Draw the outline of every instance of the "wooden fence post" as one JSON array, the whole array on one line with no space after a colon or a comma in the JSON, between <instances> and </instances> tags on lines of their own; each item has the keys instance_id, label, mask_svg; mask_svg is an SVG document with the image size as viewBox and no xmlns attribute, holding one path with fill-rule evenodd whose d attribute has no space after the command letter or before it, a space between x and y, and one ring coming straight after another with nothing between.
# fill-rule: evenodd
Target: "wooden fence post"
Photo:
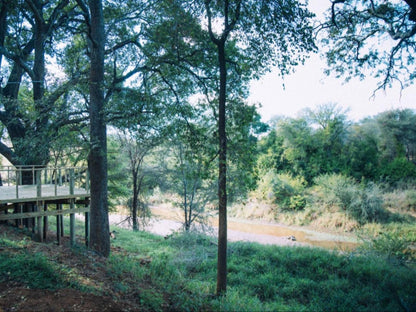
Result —
<instances>
[{"instance_id":1,"label":"wooden fence post","mask_svg":"<svg viewBox=\"0 0 416 312\"><path fill-rule=\"evenodd\" d=\"M37 189L37 196L36 207L36 211L40 211L40 210L43 205L42 200L41 202L42 192L42 180L41 182L42 177L42 173L41 169L39 169L35 171L36 175L35 174ZM36 232L37 240L40 242L44 241L43 240L43 235L42 231L43 227L43 218L40 216L38 216L36 222Z\"/></svg>"},{"instance_id":2,"label":"wooden fence post","mask_svg":"<svg viewBox=\"0 0 416 312\"><path fill-rule=\"evenodd\" d=\"M85 225L84 223L85 229L85 243L88 248L89 245L89 239L90 221L90 216L89 212L86 212L85 215ZM86 178L85 185L85 189L89 194L90 188L90 179L89 170L87 167L86 172ZM89 202L85 207L90 206ZM89 201L90 203L90 199L89 197Z\"/></svg>"},{"instance_id":3,"label":"wooden fence post","mask_svg":"<svg viewBox=\"0 0 416 312\"><path fill-rule=\"evenodd\" d=\"M70 242L71 246L75 246L75 215L74 213L70 213ZM71 196L74 195L74 188L75 184L74 177L74 168L71 168L70 171L70 194ZM71 198L70 201L70 208L71 210L75 208L75 205L74 198Z\"/></svg>"}]
</instances>

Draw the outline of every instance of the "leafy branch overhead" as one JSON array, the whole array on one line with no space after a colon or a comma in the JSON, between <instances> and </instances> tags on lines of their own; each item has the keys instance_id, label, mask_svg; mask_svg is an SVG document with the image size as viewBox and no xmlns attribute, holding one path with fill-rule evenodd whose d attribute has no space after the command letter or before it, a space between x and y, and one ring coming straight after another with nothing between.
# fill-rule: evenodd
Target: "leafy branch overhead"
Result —
<instances>
[{"instance_id":1,"label":"leafy branch overhead","mask_svg":"<svg viewBox=\"0 0 416 312\"><path fill-rule=\"evenodd\" d=\"M416 51L415 37L416 33L416 4L414 0L396 1L374 0L369 1L355 0L334 0L324 22L320 28L324 52L327 58L328 68L327 73L335 73L337 77L345 76L347 80L355 76L363 79L368 76L373 76L379 79L377 89L383 89L397 82L403 87L413 84L416 70L414 59Z\"/></svg>"}]
</instances>

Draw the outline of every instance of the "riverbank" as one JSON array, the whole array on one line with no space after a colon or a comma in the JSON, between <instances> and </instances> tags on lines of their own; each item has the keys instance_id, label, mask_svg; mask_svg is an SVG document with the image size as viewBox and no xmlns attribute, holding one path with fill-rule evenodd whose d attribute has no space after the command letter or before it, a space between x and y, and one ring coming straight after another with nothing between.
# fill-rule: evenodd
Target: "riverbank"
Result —
<instances>
[{"instance_id":1,"label":"riverbank","mask_svg":"<svg viewBox=\"0 0 416 312\"><path fill-rule=\"evenodd\" d=\"M359 242L356 238L350 236L320 232L305 228L252 220L242 220L231 218L228 221L228 241L235 241L255 242L265 245L292 246L309 246L322 247L328 249L351 250L357 247ZM152 217L144 228L145 231L158 235L167 236L177 231L181 230L182 226L181 216L181 212L178 210L161 206L156 207L152 207ZM110 224L125 228L131 228L128 216L117 214L110 214ZM207 224L202 227L205 233L211 236L216 236L218 230L217 225L217 218L214 216L209 218Z\"/></svg>"}]
</instances>

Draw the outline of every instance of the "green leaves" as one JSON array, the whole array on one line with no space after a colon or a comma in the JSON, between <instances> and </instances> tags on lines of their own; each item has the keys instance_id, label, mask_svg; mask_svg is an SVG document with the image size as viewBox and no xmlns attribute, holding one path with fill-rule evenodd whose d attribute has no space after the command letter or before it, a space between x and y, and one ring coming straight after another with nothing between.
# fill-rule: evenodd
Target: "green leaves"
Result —
<instances>
[{"instance_id":1,"label":"green leaves","mask_svg":"<svg viewBox=\"0 0 416 312\"><path fill-rule=\"evenodd\" d=\"M323 34L321 37L323 52L326 56L329 69L328 73L334 73L345 78L375 76L380 78L378 88L385 88L397 81L404 87L412 84L413 74L415 67L414 59L415 49L415 22L411 15L414 10L404 1L399 1L392 3L381 0L373 1L350 0L334 2L330 13L322 27Z\"/></svg>"}]
</instances>

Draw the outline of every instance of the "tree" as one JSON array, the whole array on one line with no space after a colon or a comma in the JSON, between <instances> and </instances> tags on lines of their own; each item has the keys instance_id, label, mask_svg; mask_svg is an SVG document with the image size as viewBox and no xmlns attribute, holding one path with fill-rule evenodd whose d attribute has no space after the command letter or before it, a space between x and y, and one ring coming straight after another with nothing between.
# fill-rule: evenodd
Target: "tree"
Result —
<instances>
[{"instance_id":1,"label":"tree","mask_svg":"<svg viewBox=\"0 0 416 312\"><path fill-rule=\"evenodd\" d=\"M156 147L160 144L160 138L159 134L149 130L148 128L138 125L135 130L126 131L123 133L118 134L119 141L122 145L121 149L127 154L128 162L128 168L130 175L130 182L132 195L129 204L131 211L132 228L135 231L139 230L138 219L145 220L148 214L143 198L146 188L150 190L154 183L156 177L154 168L150 169L150 166L146 167L145 158Z\"/></svg>"},{"instance_id":2,"label":"tree","mask_svg":"<svg viewBox=\"0 0 416 312\"><path fill-rule=\"evenodd\" d=\"M290 173L294 176L300 176L305 179L308 183L312 183L313 179L318 175L328 173L337 173L344 172L348 158L344 156L344 150L348 135L349 122L347 122L345 112L333 103L321 105L314 110L308 109L304 110L302 115L297 118L282 118L276 122L276 128L266 137L259 144L261 154L258 164L260 171L265 174L273 167L275 173L281 172Z\"/></svg>"},{"instance_id":3,"label":"tree","mask_svg":"<svg viewBox=\"0 0 416 312\"><path fill-rule=\"evenodd\" d=\"M86 6L79 0L78 1L83 10L85 21L88 28L88 45L91 63L90 67L89 88L89 107L90 129L90 150L88 158L91 185L90 190L91 194L90 211L91 215L90 224L90 247L101 255L107 257L110 252L110 242L108 212L107 181L107 146L104 92L104 53L105 41L103 9L101 0L89 0L89 7Z\"/></svg>"},{"instance_id":4,"label":"tree","mask_svg":"<svg viewBox=\"0 0 416 312\"><path fill-rule=\"evenodd\" d=\"M78 74L70 75L60 84L46 69L46 55L60 54L58 42L66 41L70 29L77 23L75 18L78 13L74 4L68 0L42 1L38 0L24 1L15 1L5 0L0 3L0 80L4 87L0 87L0 121L7 131L2 134L0 144L0 153L14 165L46 165L50 159L49 150L59 131L68 125L81 122L85 120L81 113L65 110L67 104L63 96L80 79ZM11 141L12 147L7 144L7 139Z\"/></svg>"},{"instance_id":5,"label":"tree","mask_svg":"<svg viewBox=\"0 0 416 312\"><path fill-rule=\"evenodd\" d=\"M367 118L355 124L351 125L345 144L342 155L345 160L345 167L343 171L345 174L353 177L358 181L364 178L367 180L374 180L377 178L381 154L379 149L380 139L380 130L376 121L372 118Z\"/></svg>"},{"instance_id":6,"label":"tree","mask_svg":"<svg viewBox=\"0 0 416 312\"><path fill-rule=\"evenodd\" d=\"M376 120L381 132L380 135L381 150L383 151L383 158L388 162L392 161L395 157L404 157L409 161L414 161L416 152L416 115L414 111L410 109L397 109L384 112L376 116Z\"/></svg>"},{"instance_id":7,"label":"tree","mask_svg":"<svg viewBox=\"0 0 416 312\"><path fill-rule=\"evenodd\" d=\"M171 161L167 164L169 169L171 180L171 188L180 198L179 204L184 214L183 222L185 231L190 231L192 224L196 221L203 223L204 219L205 205L214 200L215 187L212 181L216 178L211 174L214 172L213 167L215 156L215 147L214 139L210 134L215 126L210 119L205 116L200 108L194 107L189 107L187 116L174 122L170 126L172 130L167 139L167 144L166 148L172 156Z\"/></svg>"},{"instance_id":8,"label":"tree","mask_svg":"<svg viewBox=\"0 0 416 312\"><path fill-rule=\"evenodd\" d=\"M397 1L375 0L333 0L328 18L321 28L324 32L323 39L323 45L329 67L328 73L334 71L339 76L344 76L348 79L353 76L363 78L368 75L380 78L378 89L390 86L396 81L403 87L407 86L413 82L416 70L414 61L416 49L415 39L416 29L416 2L412 0Z\"/></svg>"},{"instance_id":9,"label":"tree","mask_svg":"<svg viewBox=\"0 0 416 312\"><path fill-rule=\"evenodd\" d=\"M218 124L218 179L219 223L217 277L217 295L226 294L227 256L227 144L226 123L227 101L233 93L227 87L231 71L235 72L239 79L233 80L233 89L244 90L241 86L251 78L258 77L268 69L270 65L276 65L283 74L289 73L292 66L302 62L306 53L314 48L312 30L309 23L312 16L300 2L294 0L284 1L277 0L273 1L216 1L207 0L203 1L185 1L182 5L199 18L202 17L208 30L210 43L214 45L215 49L217 74L216 105L214 109Z\"/></svg>"},{"instance_id":10,"label":"tree","mask_svg":"<svg viewBox=\"0 0 416 312\"><path fill-rule=\"evenodd\" d=\"M107 139L108 151L108 189L109 211L115 211L121 205L127 205L131 194L129 177L128 156L123 150L123 142L119 141L118 134L109 134Z\"/></svg>"},{"instance_id":11,"label":"tree","mask_svg":"<svg viewBox=\"0 0 416 312\"><path fill-rule=\"evenodd\" d=\"M257 150L258 137L266 131L267 125L261 121L261 116L258 114L256 105L249 105L242 99L229 99L228 103L227 136L228 140L227 145L228 158L227 159L228 164L227 173L227 199L230 203L246 199L247 193L251 190L255 188L256 182L256 174L255 170L257 158Z\"/></svg>"},{"instance_id":12,"label":"tree","mask_svg":"<svg viewBox=\"0 0 416 312\"><path fill-rule=\"evenodd\" d=\"M280 138L279 143L281 142L281 155L279 161L287 166L280 166L280 169L291 173L295 176L303 176L309 183L321 170L321 164L318 155L320 142L316 141L315 133L307 119L303 117L304 118L289 118L280 121L277 126L277 137Z\"/></svg>"},{"instance_id":13,"label":"tree","mask_svg":"<svg viewBox=\"0 0 416 312\"><path fill-rule=\"evenodd\" d=\"M307 118L314 129L314 140L317 144L316 154L313 163L310 165L320 167L319 174L323 174L331 172L339 173L343 171L345 167L345 159L343 156L343 150L347 136L347 133L349 125L347 121L346 110L341 109L340 107L333 103L320 105L314 110L307 109L305 113Z\"/></svg>"}]
</instances>

